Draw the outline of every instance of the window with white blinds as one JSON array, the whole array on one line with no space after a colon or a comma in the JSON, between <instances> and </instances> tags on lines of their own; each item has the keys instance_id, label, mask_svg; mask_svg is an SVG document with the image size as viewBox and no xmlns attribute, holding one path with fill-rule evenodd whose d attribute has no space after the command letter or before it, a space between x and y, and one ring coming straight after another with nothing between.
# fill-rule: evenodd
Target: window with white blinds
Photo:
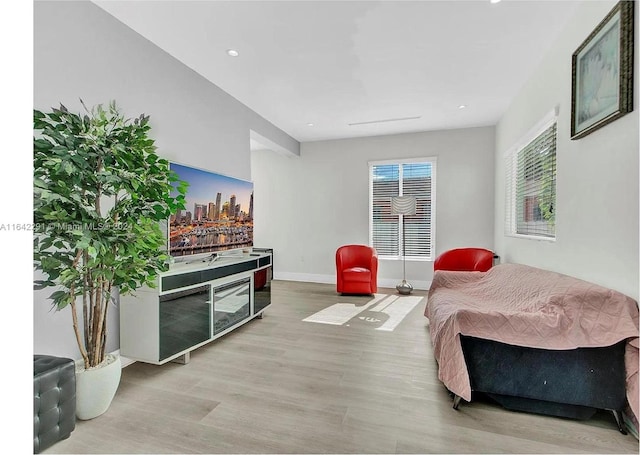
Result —
<instances>
[{"instance_id":1,"label":"window with white blinds","mask_svg":"<svg viewBox=\"0 0 640 455\"><path fill-rule=\"evenodd\" d=\"M520 146L514 147L506 156L506 189L505 232L509 235L519 235L550 239L555 239L556 203L556 140L557 116L554 112L547 116L535 130L527 136L529 140L523 141Z\"/></svg>"},{"instance_id":2,"label":"window with white blinds","mask_svg":"<svg viewBox=\"0 0 640 455\"><path fill-rule=\"evenodd\" d=\"M435 158L397 161L381 161L369 163L370 183L370 245L376 248L379 258L400 258L428 260L432 259L434 240L435 180L436 162ZM393 215L391 209L391 199L396 196L414 196L416 200L416 215Z\"/></svg>"}]
</instances>

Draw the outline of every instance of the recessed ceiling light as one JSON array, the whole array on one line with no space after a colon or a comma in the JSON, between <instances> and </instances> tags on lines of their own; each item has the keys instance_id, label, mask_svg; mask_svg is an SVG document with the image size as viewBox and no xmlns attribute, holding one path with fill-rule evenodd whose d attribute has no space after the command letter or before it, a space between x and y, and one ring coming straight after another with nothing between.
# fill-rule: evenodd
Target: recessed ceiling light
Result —
<instances>
[{"instance_id":1,"label":"recessed ceiling light","mask_svg":"<svg viewBox=\"0 0 640 455\"><path fill-rule=\"evenodd\" d=\"M502 0L490 0L490 3L495 4L500 2Z\"/></svg>"},{"instance_id":2,"label":"recessed ceiling light","mask_svg":"<svg viewBox=\"0 0 640 455\"><path fill-rule=\"evenodd\" d=\"M229 49L225 52L230 56L234 57L238 57L239 56L239 52L237 50L231 49Z\"/></svg>"},{"instance_id":3,"label":"recessed ceiling light","mask_svg":"<svg viewBox=\"0 0 640 455\"><path fill-rule=\"evenodd\" d=\"M307 126L312 127L315 125L312 123L307 123Z\"/></svg>"},{"instance_id":4,"label":"recessed ceiling light","mask_svg":"<svg viewBox=\"0 0 640 455\"><path fill-rule=\"evenodd\" d=\"M462 104L458 106L458 109L465 109L467 106L463 104Z\"/></svg>"}]
</instances>

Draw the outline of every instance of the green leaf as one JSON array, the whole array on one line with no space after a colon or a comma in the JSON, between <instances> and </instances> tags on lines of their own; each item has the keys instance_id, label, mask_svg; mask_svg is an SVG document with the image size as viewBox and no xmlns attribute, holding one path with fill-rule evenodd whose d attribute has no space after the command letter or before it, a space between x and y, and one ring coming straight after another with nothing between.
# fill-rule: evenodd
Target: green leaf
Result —
<instances>
[{"instance_id":1,"label":"green leaf","mask_svg":"<svg viewBox=\"0 0 640 455\"><path fill-rule=\"evenodd\" d=\"M52 293L49 297L51 299L55 301L56 301L65 296L67 294L63 291L59 290Z\"/></svg>"},{"instance_id":2,"label":"green leaf","mask_svg":"<svg viewBox=\"0 0 640 455\"><path fill-rule=\"evenodd\" d=\"M34 139L34 150L37 151L50 151L53 147L52 143L47 140L43 138L37 138L39 139Z\"/></svg>"},{"instance_id":3,"label":"green leaf","mask_svg":"<svg viewBox=\"0 0 640 455\"><path fill-rule=\"evenodd\" d=\"M41 290L54 284L51 281L47 280L35 280L34 283L34 290Z\"/></svg>"}]
</instances>

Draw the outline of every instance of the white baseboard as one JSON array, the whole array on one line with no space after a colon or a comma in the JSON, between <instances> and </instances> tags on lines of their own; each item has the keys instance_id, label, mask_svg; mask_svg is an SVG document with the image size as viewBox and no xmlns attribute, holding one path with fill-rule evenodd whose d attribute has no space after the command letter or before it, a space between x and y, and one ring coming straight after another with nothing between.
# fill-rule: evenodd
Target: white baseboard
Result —
<instances>
[{"instance_id":1,"label":"white baseboard","mask_svg":"<svg viewBox=\"0 0 640 455\"><path fill-rule=\"evenodd\" d=\"M336 284L336 277L332 275L311 274L287 272L274 272L274 279L277 280L307 282L329 284ZM378 286L386 288L395 288L396 286L401 280L391 279L378 279ZM421 290L429 290L431 283L430 281L411 281L410 283L413 285L414 289Z\"/></svg>"},{"instance_id":2,"label":"white baseboard","mask_svg":"<svg viewBox=\"0 0 640 455\"><path fill-rule=\"evenodd\" d=\"M336 284L336 277L333 275L309 274L302 273L286 272L274 272L274 279L278 280L308 282L330 284Z\"/></svg>"},{"instance_id":3,"label":"white baseboard","mask_svg":"<svg viewBox=\"0 0 640 455\"><path fill-rule=\"evenodd\" d=\"M403 280L387 279L378 279L378 287L390 288L394 288ZM414 281L406 280L417 290L428 290L431 285L431 281L424 281L422 280L418 281Z\"/></svg>"}]
</instances>

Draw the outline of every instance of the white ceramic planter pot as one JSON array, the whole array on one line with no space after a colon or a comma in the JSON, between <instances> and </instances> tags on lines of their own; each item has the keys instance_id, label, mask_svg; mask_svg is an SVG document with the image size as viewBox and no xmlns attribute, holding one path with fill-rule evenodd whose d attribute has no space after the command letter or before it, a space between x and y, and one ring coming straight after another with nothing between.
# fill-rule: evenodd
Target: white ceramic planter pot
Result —
<instances>
[{"instance_id":1,"label":"white ceramic planter pot","mask_svg":"<svg viewBox=\"0 0 640 455\"><path fill-rule=\"evenodd\" d=\"M109 407L117 390L121 376L121 361L119 355L108 354L103 365L98 367L85 370L82 360L76 364L76 415L79 420L88 420L97 417L105 412Z\"/></svg>"}]
</instances>

